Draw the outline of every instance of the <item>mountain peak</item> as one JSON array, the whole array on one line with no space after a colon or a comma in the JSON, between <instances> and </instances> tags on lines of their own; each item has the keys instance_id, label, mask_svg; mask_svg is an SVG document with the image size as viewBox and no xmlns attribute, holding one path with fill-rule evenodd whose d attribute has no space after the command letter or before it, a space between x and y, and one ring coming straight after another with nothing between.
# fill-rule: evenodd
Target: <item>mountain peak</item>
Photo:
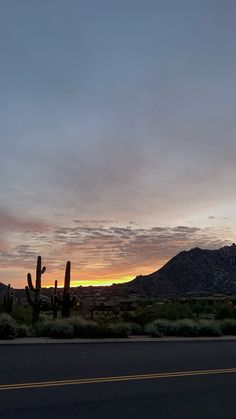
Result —
<instances>
[{"instance_id":1,"label":"mountain peak","mask_svg":"<svg viewBox=\"0 0 236 419\"><path fill-rule=\"evenodd\" d=\"M218 249L203 249L196 247L190 250L181 252L175 256L169 261L159 270L148 275L137 277L127 285L130 290L149 296L166 296L168 295L183 296L187 294L225 294L229 295L236 294L236 246L234 242L232 245L223 247Z\"/></svg>"}]
</instances>

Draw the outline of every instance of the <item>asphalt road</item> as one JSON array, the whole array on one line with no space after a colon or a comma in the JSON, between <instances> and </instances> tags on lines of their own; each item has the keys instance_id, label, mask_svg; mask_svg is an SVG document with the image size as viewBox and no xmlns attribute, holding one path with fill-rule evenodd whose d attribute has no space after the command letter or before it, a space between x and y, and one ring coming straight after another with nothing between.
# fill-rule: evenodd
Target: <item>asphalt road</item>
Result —
<instances>
[{"instance_id":1,"label":"asphalt road","mask_svg":"<svg viewBox=\"0 0 236 419\"><path fill-rule=\"evenodd\" d=\"M135 419L145 418L202 419L207 418L236 419L236 342L225 341L219 342L158 342L109 343L26 345L0 345L0 419L52 418L107 419ZM17 383L14 389L10 386Z\"/></svg>"}]
</instances>

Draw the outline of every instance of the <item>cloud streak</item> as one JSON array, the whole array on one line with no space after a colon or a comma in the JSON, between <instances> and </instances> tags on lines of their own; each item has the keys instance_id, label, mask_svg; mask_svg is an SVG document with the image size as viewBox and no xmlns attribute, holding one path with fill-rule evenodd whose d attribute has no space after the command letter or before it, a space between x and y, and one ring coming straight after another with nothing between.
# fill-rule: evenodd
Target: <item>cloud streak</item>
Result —
<instances>
[{"instance_id":1,"label":"cloud streak","mask_svg":"<svg viewBox=\"0 0 236 419\"><path fill-rule=\"evenodd\" d=\"M36 219L31 219L28 217L21 217L14 215L9 211L5 209L1 208L0 209L0 232L2 233L7 232L5 233L14 232L40 232L47 231L49 228L49 224Z\"/></svg>"}]
</instances>

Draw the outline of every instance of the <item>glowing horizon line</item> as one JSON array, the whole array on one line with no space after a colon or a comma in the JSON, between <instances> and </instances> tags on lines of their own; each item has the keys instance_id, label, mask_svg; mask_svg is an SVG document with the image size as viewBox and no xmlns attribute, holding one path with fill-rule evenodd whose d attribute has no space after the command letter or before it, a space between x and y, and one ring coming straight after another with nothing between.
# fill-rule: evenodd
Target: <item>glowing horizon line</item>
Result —
<instances>
[{"instance_id":1,"label":"glowing horizon line","mask_svg":"<svg viewBox=\"0 0 236 419\"><path fill-rule=\"evenodd\" d=\"M110 286L114 284L120 284L124 283L129 282L134 279L134 276L126 276L126 277L114 279L99 281L101 280L95 281L97 280L79 280L71 281L71 287L75 287L84 286L82 287L92 286L96 287L97 286ZM50 285L44 285L43 288L50 288L54 287L54 283ZM63 285L58 285L58 288L63 288Z\"/></svg>"}]
</instances>

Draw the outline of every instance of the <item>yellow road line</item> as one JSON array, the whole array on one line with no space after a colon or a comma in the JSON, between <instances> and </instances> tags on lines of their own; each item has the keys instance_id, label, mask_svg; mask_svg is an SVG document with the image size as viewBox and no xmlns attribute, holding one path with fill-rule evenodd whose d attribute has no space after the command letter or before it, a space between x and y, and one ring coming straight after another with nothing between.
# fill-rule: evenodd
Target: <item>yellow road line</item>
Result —
<instances>
[{"instance_id":1,"label":"yellow road line","mask_svg":"<svg viewBox=\"0 0 236 419\"><path fill-rule=\"evenodd\" d=\"M170 378L185 377L205 375L229 374L236 373L236 368L229 368L225 369L220 369L188 371L171 372L155 373L134 375L102 377L89 378L85 378L69 380L46 381L38 382L19 383L11 384L4 384L0 385L0 391L8 390L25 389L37 388L52 387L66 386L70 385L93 384L100 383L115 382L132 381L154 379Z\"/></svg>"}]
</instances>

